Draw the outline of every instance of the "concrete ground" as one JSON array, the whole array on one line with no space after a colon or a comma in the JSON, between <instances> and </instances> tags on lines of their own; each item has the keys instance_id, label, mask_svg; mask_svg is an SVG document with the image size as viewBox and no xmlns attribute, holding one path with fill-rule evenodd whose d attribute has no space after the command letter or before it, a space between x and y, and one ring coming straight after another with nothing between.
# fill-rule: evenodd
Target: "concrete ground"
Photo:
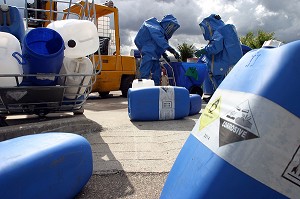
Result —
<instances>
[{"instance_id":1,"label":"concrete ground","mask_svg":"<svg viewBox=\"0 0 300 199\"><path fill-rule=\"evenodd\" d=\"M44 132L67 132L80 134L86 138L91 144L93 155L94 170L93 175L82 191L78 194L77 199L92 198L139 198L145 198L150 199L158 198L162 189L168 174L181 148L198 119L200 114L186 117L180 120L136 122L129 120L127 109L127 99L122 97L120 92L112 92L108 99L101 99L97 94L91 94L84 107L85 109L84 115L78 116L74 116L70 113L58 114L50 114L43 118L39 118L36 116L9 116L6 121L9 127L1 127L0 136L0 140L3 140L23 135ZM202 107L206 107L204 101Z\"/></svg>"}]
</instances>

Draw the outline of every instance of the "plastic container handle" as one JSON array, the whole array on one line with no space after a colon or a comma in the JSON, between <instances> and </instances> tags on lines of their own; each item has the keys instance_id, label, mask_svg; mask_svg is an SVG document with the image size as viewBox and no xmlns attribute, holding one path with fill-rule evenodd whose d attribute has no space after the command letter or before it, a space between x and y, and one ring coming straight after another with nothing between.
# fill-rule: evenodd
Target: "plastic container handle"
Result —
<instances>
[{"instance_id":1,"label":"plastic container handle","mask_svg":"<svg viewBox=\"0 0 300 199\"><path fill-rule=\"evenodd\" d=\"M25 65L26 63L26 61L24 57L18 52L14 52L13 54L12 52L12 56L17 60L20 65ZM20 60L21 58L22 60L23 61Z\"/></svg>"}]
</instances>

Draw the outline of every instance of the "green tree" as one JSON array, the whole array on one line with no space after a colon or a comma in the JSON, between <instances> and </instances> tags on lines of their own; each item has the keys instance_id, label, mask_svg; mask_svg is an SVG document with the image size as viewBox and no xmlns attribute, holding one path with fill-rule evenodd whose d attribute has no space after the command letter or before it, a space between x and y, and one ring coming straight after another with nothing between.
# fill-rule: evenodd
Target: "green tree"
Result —
<instances>
[{"instance_id":1,"label":"green tree","mask_svg":"<svg viewBox=\"0 0 300 199\"><path fill-rule=\"evenodd\" d=\"M178 44L178 47L177 47L181 56L182 61L185 62L187 61L187 58L192 58L194 54L195 50L194 46L192 45L190 45L184 42L183 44Z\"/></svg>"},{"instance_id":2,"label":"green tree","mask_svg":"<svg viewBox=\"0 0 300 199\"><path fill-rule=\"evenodd\" d=\"M250 47L253 49L261 48L264 42L269 40L276 39L274 36L275 33L273 32L269 33L262 30L258 30L257 33L257 35L254 34L254 32L248 32L245 36L241 37L240 38L241 43Z\"/></svg>"}]
</instances>

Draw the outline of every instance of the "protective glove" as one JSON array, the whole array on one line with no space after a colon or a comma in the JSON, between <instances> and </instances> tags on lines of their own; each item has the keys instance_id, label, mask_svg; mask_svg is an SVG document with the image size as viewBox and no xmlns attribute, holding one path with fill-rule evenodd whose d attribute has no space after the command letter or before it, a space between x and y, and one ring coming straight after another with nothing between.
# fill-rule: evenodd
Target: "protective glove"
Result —
<instances>
[{"instance_id":1,"label":"protective glove","mask_svg":"<svg viewBox=\"0 0 300 199\"><path fill-rule=\"evenodd\" d=\"M176 52L173 54L175 58L179 61L180 61L180 57L179 53Z\"/></svg>"},{"instance_id":2,"label":"protective glove","mask_svg":"<svg viewBox=\"0 0 300 199\"><path fill-rule=\"evenodd\" d=\"M170 47L171 48L166 49L171 53L172 53L177 60L180 60L180 57L179 53L177 53L174 49Z\"/></svg>"},{"instance_id":3,"label":"protective glove","mask_svg":"<svg viewBox=\"0 0 300 199\"><path fill-rule=\"evenodd\" d=\"M164 59L168 62L170 62L170 60L167 54L165 53L162 54L162 55Z\"/></svg>"},{"instance_id":4,"label":"protective glove","mask_svg":"<svg viewBox=\"0 0 300 199\"><path fill-rule=\"evenodd\" d=\"M200 57L202 56L200 55L206 54L206 50L203 48L199 50L196 50L194 54L195 54L195 56L199 58Z\"/></svg>"},{"instance_id":5,"label":"protective glove","mask_svg":"<svg viewBox=\"0 0 300 199\"><path fill-rule=\"evenodd\" d=\"M176 53L175 49L174 49L171 47L170 46L167 50L171 53L173 54Z\"/></svg>"}]
</instances>

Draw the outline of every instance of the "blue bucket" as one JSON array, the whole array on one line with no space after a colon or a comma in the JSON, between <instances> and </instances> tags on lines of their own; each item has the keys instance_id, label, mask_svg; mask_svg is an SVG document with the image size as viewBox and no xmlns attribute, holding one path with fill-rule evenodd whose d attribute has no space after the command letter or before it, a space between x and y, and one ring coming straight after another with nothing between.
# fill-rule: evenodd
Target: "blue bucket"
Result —
<instances>
[{"instance_id":1,"label":"blue bucket","mask_svg":"<svg viewBox=\"0 0 300 199\"><path fill-rule=\"evenodd\" d=\"M63 63L64 51L64 42L60 34L52 29L46 28L37 28L28 32L24 39L22 51L23 57L26 62L23 67L24 74L39 74L36 76L28 76L25 81L31 84L36 85L55 85L57 82L57 76L59 73ZM49 74L49 76L46 75Z\"/></svg>"}]
</instances>

